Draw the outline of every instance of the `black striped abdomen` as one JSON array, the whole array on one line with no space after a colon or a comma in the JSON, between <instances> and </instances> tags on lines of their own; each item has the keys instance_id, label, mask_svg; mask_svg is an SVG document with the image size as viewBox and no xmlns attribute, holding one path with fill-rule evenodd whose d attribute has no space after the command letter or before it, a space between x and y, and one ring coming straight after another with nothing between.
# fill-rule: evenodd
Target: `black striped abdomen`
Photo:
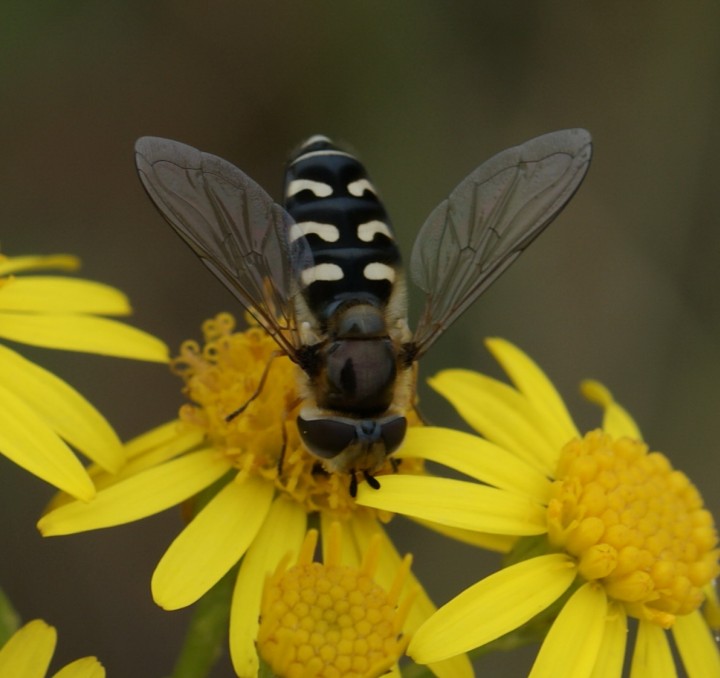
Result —
<instances>
[{"instance_id":1,"label":"black striped abdomen","mask_svg":"<svg viewBox=\"0 0 720 678\"><path fill-rule=\"evenodd\" d=\"M311 312L323 323L343 301L355 300L364 301L383 309L390 298L400 262L400 256L388 217L362 165L353 156L338 150L326 137L313 137L305 143L288 166L285 185L286 208L295 221L289 236L290 242L305 237L313 253L313 263L300 272L300 285Z\"/></svg>"}]
</instances>

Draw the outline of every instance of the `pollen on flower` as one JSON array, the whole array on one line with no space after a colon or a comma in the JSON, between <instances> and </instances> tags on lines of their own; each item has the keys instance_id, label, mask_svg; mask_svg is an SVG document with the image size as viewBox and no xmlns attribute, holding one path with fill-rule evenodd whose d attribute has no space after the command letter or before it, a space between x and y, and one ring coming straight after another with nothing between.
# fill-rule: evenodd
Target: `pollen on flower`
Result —
<instances>
[{"instance_id":1,"label":"pollen on flower","mask_svg":"<svg viewBox=\"0 0 720 678\"><path fill-rule=\"evenodd\" d=\"M235 319L225 312L203 324L204 346L192 340L182 343L180 354L172 363L174 371L185 380L185 392L191 402L180 409L180 418L186 425L201 428L215 448L232 460L235 467L243 473L259 475L275 483L279 491L287 493L309 511L329 511L339 517L348 516L356 507L354 499L348 494L349 479L342 475L326 473L317 460L303 446L295 422L303 400L297 386L298 369L287 356L282 355L273 339L248 316L250 327L247 331L235 331ZM409 459L402 462L402 471L419 472L422 461ZM379 474L394 472L389 461ZM243 407L242 413L228 421L228 416Z\"/></svg>"},{"instance_id":2,"label":"pollen on flower","mask_svg":"<svg viewBox=\"0 0 720 678\"><path fill-rule=\"evenodd\" d=\"M610 597L624 604L629 615L655 622L666 628L672 626L675 616L687 614L698 608L705 597L702 588L718 575L718 537L711 514L703 508L702 497L684 474L673 469L668 459L658 452L649 452L645 443L627 438L615 439L598 430L567 444L560 457L548 507L548 532L551 543L576 557L580 574L586 579L601 582Z\"/></svg>"},{"instance_id":3,"label":"pollen on flower","mask_svg":"<svg viewBox=\"0 0 720 678\"><path fill-rule=\"evenodd\" d=\"M296 565L289 567L286 559L268 580L264 590L257 644L260 654L276 675L286 678L304 678L310 676L326 678L370 678L381 675L395 663L404 651L409 639L401 631L414 596L407 596L399 602L399 594L409 573L410 559L408 555L399 570L390 591L386 591L373 581L381 540L373 540L360 568L341 564L341 525L335 522L330 529L325 563L312 562L317 540L317 530L309 531Z\"/></svg>"}]
</instances>

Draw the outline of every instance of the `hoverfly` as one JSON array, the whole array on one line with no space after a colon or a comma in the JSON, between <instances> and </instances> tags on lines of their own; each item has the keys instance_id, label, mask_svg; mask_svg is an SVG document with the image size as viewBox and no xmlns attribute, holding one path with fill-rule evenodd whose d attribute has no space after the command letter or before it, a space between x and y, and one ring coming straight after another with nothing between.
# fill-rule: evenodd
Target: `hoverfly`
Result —
<instances>
[{"instance_id":1,"label":"hoverfly","mask_svg":"<svg viewBox=\"0 0 720 678\"><path fill-rule=\"evenodd\" d=\"M475 169L433 210L418 233L410 259L410 277L425 294L425 305L414 333L408 326L405 282L399 252L387 214L361 162L323 136L312 136L289 158L285 178L284 209L255 182L231 163L173 140L143 136L136 144L136 164L143 186L169 224L299 367L303 406L296 421L303 443L328 472L349 473L351 495L355 495L359 475L377 489L375 474L404 439L407 424L405 414L414 403L416 363L450 324L457 319L548 225L572 197L585 176L591 159L591 136L581 128L548 133L500 153Z\"/></svg>"}]
</instances>

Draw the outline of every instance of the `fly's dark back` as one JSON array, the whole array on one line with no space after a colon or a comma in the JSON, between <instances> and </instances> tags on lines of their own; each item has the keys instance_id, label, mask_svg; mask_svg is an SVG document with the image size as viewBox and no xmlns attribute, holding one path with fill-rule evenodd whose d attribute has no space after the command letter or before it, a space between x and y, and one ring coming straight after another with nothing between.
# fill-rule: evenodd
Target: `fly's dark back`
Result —
<instances>
[{"instance_id":1,"label":"fly's dark back","mask_svg":"<svg viewBox=\"0 0 720 678\"><path fill-rule=\"evenodd\" d=\"M400 256L388 216L362 164L350 154L339 150L325 137L318 136L309 139L289 162L285 179L285 207L295 222L292 226L289 239L291 243L303 237L312 251L312 261L300 273L300 284L309 309L324 324L344 302L365 302L382 309L390 298L400 263Z\"/></svg>"}]
</instances>

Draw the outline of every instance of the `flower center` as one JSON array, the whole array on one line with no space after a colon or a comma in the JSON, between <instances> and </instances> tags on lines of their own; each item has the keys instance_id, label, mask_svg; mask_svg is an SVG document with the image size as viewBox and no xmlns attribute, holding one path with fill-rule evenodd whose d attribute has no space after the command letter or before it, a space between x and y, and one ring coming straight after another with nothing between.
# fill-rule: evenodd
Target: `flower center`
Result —
<instances>
[{"instance_id":1,"label":"flower center","mask_svg":"<svg viewBox=\"0 0 720 678\"><path fill-rule=\"evenodd\" d=\"M412 598L408 597L398 606L398 593L403 587L409 566L409 559L405 561L389 593L372 580L380 548L380 540L373 541L360 568L340 564L339 524L335 523L331 532L330 554L324 564L311 561L317 538L316 530L310 531L298 563L287 570L284 562L267 582L264 591L257 645L260 653L276 675L286 678L328 677L367 678L384 674L398 659L406 647L408 638L401 632Z\"/></svg>"},{"instance_id":2,"label":"flower center","mask_svg":"<svg viewBox=\"0 0 720 678\"><path fill-rule=\"evenodd\" d=\"M348 515L357 507L349 492L349 478L345 475L327 473L316 458L306 450L300 439L296 421L302 402L297 384L298 368L280 352L276 343L264 330L255 326L243 332L235 332L235 320L228 314L221 314L203 324L205 343L202 347L195 341L183 342L179 357L173 361L174 371L185 380L185 392L192 403L181 407L180 417L186 424L202 428L213 445L229 457L241 472L257 474L275 483L279 490L288 494L309 511L328 511L338 516ZM403 459L402 470L410 470L422 462ZM244 406L242 413L228 421L227 416ZM380 473L394 472L389 461Z\"/></svg>"},{"instance_id":3,"label":"flower center","mask_svg":"<svg viewBox=\"0 0 720 678\"><path fill-rule=\"evenodd\" d=\"M601 431L597 430L567 444L561 454L548 508L548 535L551 543L576 557L580 574L586 579L601 582L610 597L625 604L628 614L670 628L676 615L687 614L698 608L704 598L701 588L718 575L718 537L711 514L703 508L702 498L686 476L673 468L665 456L657 452L650 452L644 443L627 438L615 440Z\"/></svg>"}]
</instances>

